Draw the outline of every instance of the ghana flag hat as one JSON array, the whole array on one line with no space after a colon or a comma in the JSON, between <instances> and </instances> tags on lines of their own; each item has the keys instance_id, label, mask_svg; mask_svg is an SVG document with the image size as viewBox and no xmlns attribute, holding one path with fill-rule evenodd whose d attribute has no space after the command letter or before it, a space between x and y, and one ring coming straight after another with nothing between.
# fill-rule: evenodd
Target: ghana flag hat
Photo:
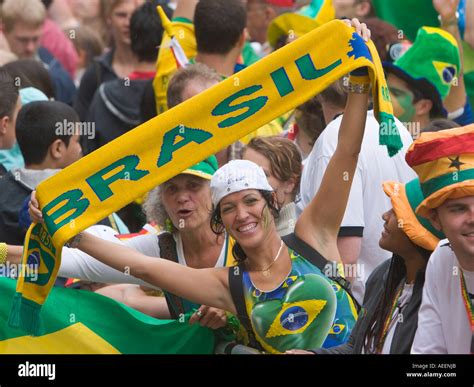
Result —
<instances>
[{"instance_id":1,"label":"ghana flag hat","mask_svg":"<svg viewBox=\"0 0 474 387\"><path fill-rule=\"evenodd\" d=\"M218 168L218 163L216 157L213 155L209 157L181 172L181 174L188 174L197 176L210 181L212 177Z\"/></svg>"},{"instance_id":2,"label":"ghana flag hat","mask_svg":"<svg viewBox=\"0 0 474 387\"><path fill-rule=\"evenodd\" d=\"M454 37L450 34L442 29L431 27L423 27L418 30L416 39L412 46L398 59L394 63L384 62L383 65L386 73L392 73L414 87L422 93L423 97L433 101L433 107L436 113L441 116L445 116L442 101L448 96L453 80L459 75L460 67L460 57L458 45Z\"/></svg>"},{"instance_id":3,"label":"ghana flag hat","mask_svg":"<svg viewBox=\"0 0 474 387\"><path fill-rule=\"evenodd\" d=\"M406 155L406 161L415 171L419 178L422 191L425 198L417 208L416 213L421 216L427 217L430 209L435 209L448 199L454 199L474 195L474 123L468 126L436 132L430 132L422 133L420 137L413 142Z\"/></svg>"},{"instance_id":4,"label":"ghana flag hat","mask_svg":"<svg viewBox=\"0 0 474 387\"><path fill-rule=\"evenodd\" d=\"M393 210L400 226L404 232L413 243L429 251L433 251L441 239L445 239L444 234L434 228L428 220L417 215L415 211L418 206L424 199L418 178L417 178L405 184L389 181L383 183L383 187L384 191L391 200Z\"/></svg>"}]
</instances>

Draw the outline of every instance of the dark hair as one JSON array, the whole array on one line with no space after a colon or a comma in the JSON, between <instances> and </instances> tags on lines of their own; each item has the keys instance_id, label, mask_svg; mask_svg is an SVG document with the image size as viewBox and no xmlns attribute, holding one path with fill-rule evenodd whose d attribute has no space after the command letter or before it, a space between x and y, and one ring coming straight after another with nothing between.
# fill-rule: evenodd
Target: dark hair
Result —
<instances>
[{"instance_id":1,"label":"dark hair","mask_svg":"<svg viewBox=\"0 0 474 387\"><path fill-rule=\"evenodd\" d=\"M47 155L48 149L53 142L58 139L62 140L68 147L72 134L68 131L58 131L58 127L65 121L69 123L75 123L79 122L79 118L76 112L69 106L61 102L55 101L35 101L27 104L21 108L17 117L16 126L16 137L26 165L37 164L43 162Z\"/></svg>"},{"instance_id":2,"label":"dark hair","mask_svg":"<svg viewBox=\"0 0 474 387\"><path fill-rule=\"evenodd\" d=\"M14 80L6 69L0 68L0 119L6 116L12 118L13 113L17 102L18 101L19 93L18 89L15 85Z\"/></svg>"},{"instance_id":3,"label":"dark hair","mask_svg":"<svg viewBox=\"0 0 474 387\"><path fill-rule=\"evenodd\" d=\"M221 81L221 78L215 70L201 63L197 63L188 66L177 71L170 80L167 91L167 103L169 109L183 102L182 94L186 86L192 81L207 83L213 82L217 83Z\"/></svg>"},{"instance_id":4,"label":"dark hair","mask_svg":"<svg viewBox=\"0 0 474 387\"><path fill-rule=\"evenodd\" d=\"M212 230L215 234L220 235L224 233L225 229L224 225L222 221L220 207L220 202L214 209L211 215L210 224ZM274 219L278 219L279 215L279 208L276 199L271 191L258 190L264 199L274 218ZM236 242L233 247L232 253L235 259L238 263L244 262L247 258L247 257L241 246Z\"/></svg>"},{"instance_id":5,"label":"dark hair","mask_svg":"<svg viewBox=\"0 0 474 387\"><path fill-rule=\"evenodd\" d=\"M406 275L406 267L403 258L397 255L394 255L391 260L388 274L384 286L383 296L380 298L375 311L370 320L368 327L368 331L365 333L363 343L365 354L375 353L381 350L383 345L382 338L382 334L384 329L384 325L387 319L392 317L390 315L396 294L402 281ZM427 263L432 252L415 245L415 246Z\"/></svg>"},{"instance_id":6,"label":"dark hair","mask_svg":"<svg viewBox=\"0 0 474 387\"><path fill-rule=\"evenodd\" d=\"M343 86L344 78L341 78L330 85L318 95L318 100L322 103L328 103L336 107L344 108L346 104L348 96L346 91L345 91Z\"/></svg>"},{"instance_id":7,"label":"dark hair","mask_svg":"<svg viewBox=\"0 0 474 387\"><path fill-rule=\"evenodd\" d=\"M226 54L232 50L239 40L246 26L246 9L241 0L200 0L196 7L194 18L196 42L197 42L197 50L200 52L214 54Z\"/></svg>"},{"instance_id":8,"label":"dark hair","mask_svg":"<svg viewBox=\"0 0 474 387\"><path fill-rule=\"evenodd\" d=\"M51 99L55 97L54 88L53 83L49 74L45 67L38 61L30 59L20 59L6 64L2 67L8 71L11 76L14 80L16 85L21 89L29 87L33 87L43 92L47 97Z\"/></svg>"},{"instance_id":9,"label":"dark hair","mask_svg":"<svg viewBox=\"0 0 474 387\"><path fill-rule=\"evenodd\" d=\"M431 121L429 125L425 128L422 129L421 133L428 132L437 132L441 130L445 130L453 128L460 127L461 126L454 121L448 119L440 118L439 119L435 119Z\"/></svg>"},{"instance_id":10,"label":"dark hair","mask_svg":"<svg viewBox=\"0 0 474 387\"><path fill-rule=\"evenodd\" d=\"M295 109L295 121L299 129L303 130L311 139L313 145L321 134L326 126L321 104L317 97L313 97Z\"/></svg>"},{"instance_id":11,"label":"dark hair","mask_svg":"<svg viewBox=\"0 0 474 387\"><path fill-rule=\"evenodd\" d=\"M156 61L163 34L163 27L154 2L147 2L135 10L130 19L130 29L131 49L140 62L152 62ZM171 13L168 7L164 7L165 12L170 17Z\"/></svg>"}]
</instances>

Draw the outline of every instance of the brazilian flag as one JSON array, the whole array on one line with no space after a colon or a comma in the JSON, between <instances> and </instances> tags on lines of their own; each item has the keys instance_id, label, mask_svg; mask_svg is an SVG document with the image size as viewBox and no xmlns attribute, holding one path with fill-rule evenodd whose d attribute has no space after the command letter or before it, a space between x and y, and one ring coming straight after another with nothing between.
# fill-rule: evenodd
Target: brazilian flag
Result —
<instances>
[{"instance_id":1,"label":"brazilian flag","mask_svg":"<svg viewBox=\"0 0 474 387\"><path fill-rule=\"evenodd\" d=\"M111 299L91 292L72 289L53 288L41 312L41 335L33 337L18 329L10 328L7 323L16 286L16 281L8 278L0 278L0 354L211 354L214 349L214 335L212 331L197 324L190 326L187 319L179 320L159 320L137 311Z\"/></svg>"}]
</instances>

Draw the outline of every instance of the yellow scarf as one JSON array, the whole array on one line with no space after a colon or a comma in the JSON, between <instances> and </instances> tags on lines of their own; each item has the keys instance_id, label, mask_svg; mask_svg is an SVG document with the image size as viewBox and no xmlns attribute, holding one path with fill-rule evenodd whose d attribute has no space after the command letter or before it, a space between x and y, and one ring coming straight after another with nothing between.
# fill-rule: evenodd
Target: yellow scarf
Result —
<instances>
[{"instance_id":1,"label":"yellow scarf","mask_svg":"<svg viewBox=\"0 0 474 387\"><path fill-rule=\"evenodd\" d=\"M343 22L337 20L325 24L219 84L145 123L88 155L42 183L37 187L37 196L46 224L33 224L28 231L25 241L23 263L39 263L39 278L34 282L28 277L20 276L10 318L10 325L22 328L33 335L39 332L39 312L55 281L60 265L62 245L76 234L141 196L156 186L210 155L215 153L263 125L301 104L356 68L367 66L372 83L376 116L380 123L380 143L388 147L389 154L394 155L401 147L401 141L393 121L392 108L380 60L372 42L367 43Z\"/></svg>"}]
</instances>

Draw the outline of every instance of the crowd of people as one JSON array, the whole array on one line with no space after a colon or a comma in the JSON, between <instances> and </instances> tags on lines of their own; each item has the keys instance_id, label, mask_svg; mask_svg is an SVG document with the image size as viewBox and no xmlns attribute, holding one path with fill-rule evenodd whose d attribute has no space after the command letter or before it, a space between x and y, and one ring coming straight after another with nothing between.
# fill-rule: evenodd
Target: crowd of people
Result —
<instances>
[{"instance_id":1,"label":"crowd of people","mask_svg":"<svg viewBox=\"0 0 474 387\"><path fill-rule=\"evenodd\" d=\"M379 124L367 68L354 70L308 101L166 181L132 203L75 236L63 250L56 286L100 293L158 319L177 319L190 313L190 324L198 323L213 330L220 339L232 332L234 342L262 352L296 354L474 354L474 117L472 111L472 59L474 51L474 0L424 0L435 24L420 24L411 38L390 17L390 9L372 0L0 0L0 266L21 264L23 245L30 224L44 221L34 190L41 182L150 119L211 88L331 20L342 19L366 42L372 39L382 62L402 149L391 157L379 141ZM406 0L392 7L406 7L407 19L415 0ZM237 317L241 328L229 323Z\"/></svg>"}]
</instances>

